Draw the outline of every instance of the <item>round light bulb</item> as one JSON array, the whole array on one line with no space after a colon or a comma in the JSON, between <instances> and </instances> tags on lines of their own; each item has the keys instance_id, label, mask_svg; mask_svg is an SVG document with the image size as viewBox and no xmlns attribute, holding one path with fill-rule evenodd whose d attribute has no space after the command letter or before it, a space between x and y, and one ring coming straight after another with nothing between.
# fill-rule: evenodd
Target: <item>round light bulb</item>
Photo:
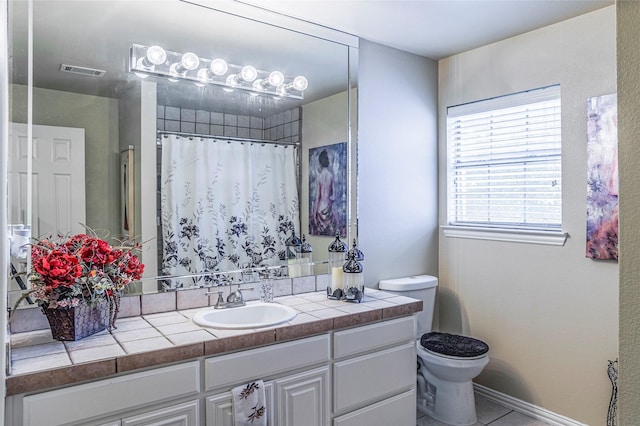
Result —
<instances>
[{"instance_id":1,"label":"round light bulb","mask_svg":"<svg viewBox=\"0 0 640 426\"><path fill-rule=\"evenodd\" d=\"M236 76L238 75L234 74L230 74L226 79L226 83L228 86L235 87L239 84L237 84Z\"/></svg>"},{"instance_id":2,"label":"round light bulb","mask_svg":"<svg viewBox=\"0 0 640 426\"><path fill-rule=\"evenodd\" d=\"M308 80L303 76L299 76L295 77L292 83L292 86L295 90L300 91L304 91L308 86Z\"/></svg>"},{"instance_id":3,"label":"round light bulb","mask_svg":"<svg viewBox=\"0 0 640 426\"><path fill-rule=\"evenodd\" d=\"M226 61L222 59L218 58L213 60L212 61L210 65L210 69L213 74L219 76L226 74L228 70L228 65Z\"/></svg>"},{"instance_id":4,"label":"round light bulb","mask_svg":"<svg viewBox=\"0 0 640 426\"><path fill-rule=\"evenodd\" d=\"M149 62L154 65L160 65L166 62L167 58L166 52L161 46L154 45L147 49L146 57Z\"/></svg>"},{"instance_id":5,"label":"round light bulb","mask_svg":"<svg viewBox=\"0 0 640 426\"><path fill-rule=\"evenodd\" d=\"M195 53L191 52L188 52L182 55L181 64L184 69L190 71L194 70L199 66L199 62L200 62L199 58Z\"/></svg>"},{"instance_id":6,"label":"round light bulb","mask_svg":"<svg viewBox=\"0 0 640 426\"><path fill-rule=\"evenodd\" d=\"M263 81L262 79L257 79L253 82L252 89L258 91L262 91L264 90Z\"/></svg>"},{"instance_id":7,"label":"round light bulb","mask_svg":"<svg viewBox=\"0 0 640 426\"><path fill-rule=\"evenodd\" d=\"M209 74L207 69L203 68L199 70L198 70L196 78L200 81L200 82L205 83L208 81Z\"/></svg>"},{"instance_id":8,"label":"round light bulb","mask_svg":"<svg viewBox=\"0 0 640 426\"><path fill-rule=\"evenodd\" d=\"M250 82L254 81L257 77L257 72L256 68L250 65L247 65L242 68L240 72L240 78L246 82Z\"/></svg>"},{"instance_id":9,"label":"round light bulb","mask_svg":"<svg viewBox=\"0 0 640 426\"><path fill-rule=\"evenodd\" d=\"M285 79L285 78L282 72L278 71L274 71L269 74L268 80L268 84L272 86L277 87L283 84Z\"/></svg>"}]
</instances>

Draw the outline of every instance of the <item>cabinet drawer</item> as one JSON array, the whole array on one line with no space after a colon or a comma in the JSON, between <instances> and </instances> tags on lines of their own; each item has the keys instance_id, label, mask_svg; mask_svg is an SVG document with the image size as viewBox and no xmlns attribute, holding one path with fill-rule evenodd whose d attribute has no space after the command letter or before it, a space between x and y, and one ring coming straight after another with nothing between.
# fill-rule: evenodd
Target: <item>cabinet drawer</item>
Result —
<instances>
[{"instance_id":1,"label":"cabinet drawer","mask_svg":"<svg viewBox=\"0 0 640 426\"><path fill-rule=\"evenodd\" d=\"M333 402L335 412L358 408L363 405L372 403L391 396L395 394L415 387L416 379L416 351L415 346L413 342L404 345L362 356L335 363L333 372L334 388Z\"/></svg>"},{"instance_id":2,"label":"cabinet drawer","mask_svg":"<svg viewBox=\"0 0 640 426\"><path fill-rule=\"evenodd\" d=\"M24 397L23 402L23 422L25 426L59 425L94 417L103 416L116 412L121 412L148 404L152 404L189 395L197 394L200 389L200 370L198 361L117 377ZM69 401L74 401L73 409L59 409L69 405Z\"/></svg>"},{"instance_id":3,"label":"cabinet drawer","mask_svg":"<svg viewBox=\"0 0 640 426\"><path fill-rule=\"evenodd\" d=\"M122 426L161 426L165 425L186 426L198 426L201 424L199 420L199 402L196 400L190 402L163 408L135 416L123 419L121 423Z\"/></svg>"},{"instance_id":4,"label":"cabinet drawer","mask_svg":"<svg viewBox=\"0 0 640 426\"><path fill-rule=\"evenodd\" d=\"M311 365L330 361L329 335L322 335L286 343L210 358L205 360L205 391L213 390L218 388L235 386L251 380L262 379L283 372Z\"/></svg>"},{"instance_id":5,"label":"cabinet drawer","mask_svg":"<svg viewBox=\"0 0 640 426\"><path fill-rule=\"evenodd\" d=\"M415 316L411 316L369 325L352 329L336 332L334 334L334 358L340 358L378 349L395 344L415 339L416 329Z\"/></svg>"},{"instance_id":6,"label":"cabinet drawer","mask_svg":"<svg viewBox=\"0 0 640 426\"><path fill-rule=\"evenodd\" d=\"M416 395L414 390L412 390L355 411L334 419L333 426L386 426L390 425L399 426L412 426L416 425Z\"/></svg>"}]
</instances>

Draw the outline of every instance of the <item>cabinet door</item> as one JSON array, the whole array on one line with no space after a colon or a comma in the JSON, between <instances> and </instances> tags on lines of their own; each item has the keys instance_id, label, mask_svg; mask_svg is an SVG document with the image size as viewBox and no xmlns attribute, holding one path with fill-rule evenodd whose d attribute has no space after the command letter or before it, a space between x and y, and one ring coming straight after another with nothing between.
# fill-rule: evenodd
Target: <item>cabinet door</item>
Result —
<instances>
[{"instance_id":1,"label":"cabinet door","mask_svg":"<svg viewBox=\"0 0 640 426\"><path fill-rule=\"evenodd\" d=\"M232 396L231 392L225 392L208 397L205 401L206 421L206 426L234 426L233 409ZM265 393L267 417L267 424L271 426L276 426L274 421L273 386L272 381L265 383Z\"/></svg>"},{"instance_id":2,"label":"cabinet door","mask_svg":"<svg viewBox=\"0 0 640 426\"><path fill-rule=\"evenodd\" d=\"M276 380L276 405L278 426L325 426L328 421L328 413L329 371L328 367L323 367Z\"/></svg>"},{"instance_id":3,"label":"cabinet door","mask_svg":"<svg viewBox=\"0 0 640 426\"><path fill-rule=\"evenodd\" d=\"M200 426L199 417L198 400L163 408L139 415L126 418L122 420L122 426Z\"/></svg>"}]
</instances>

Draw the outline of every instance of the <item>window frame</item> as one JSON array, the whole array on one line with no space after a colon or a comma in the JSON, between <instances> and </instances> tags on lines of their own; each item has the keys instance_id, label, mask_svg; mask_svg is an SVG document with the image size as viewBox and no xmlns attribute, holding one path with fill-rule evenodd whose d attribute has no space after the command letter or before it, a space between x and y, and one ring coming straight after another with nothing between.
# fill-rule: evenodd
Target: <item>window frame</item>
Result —
<instances>
[{"instance_id":1,"label":"window frame","mask_svg":"<svg viewBox=\"0 0 640 426\"><path fill-rule=\"evenodd\" d=\"M448 107L446 120L446 147L447 151L446 162L447 177L446 192L446 225L442 227L445 236L450 237L554 245L564 245L568 237L567 233L563 232L562 207L562 141L557 142L560 153L550 156L559 168L560 184L560 201L559 224L553 224L548 227L539 223L533 225L525 220L520 223L511 222L503 223L494 223L488 218L486 223L479 221L460 221L452 220L452 211L459 212L451 205L462 198L452 198L453 173L457 170L452 165L451 151L453 144L451 138L450 123L457 117L461 117L501 110L520 106L531 105L546 101L557 101L560 111L558 119L561 127L561 96L560 85L552 85L460 105ZM513 159L511 164L526 167L527 162L519 163ZM489 169L497 166L494 164L488 164ZM561 128L557 136L561 136ZM487 123L491 118L487 117ZM524 143L522 147L528 146Z\"/></svg>"}]
</instances>

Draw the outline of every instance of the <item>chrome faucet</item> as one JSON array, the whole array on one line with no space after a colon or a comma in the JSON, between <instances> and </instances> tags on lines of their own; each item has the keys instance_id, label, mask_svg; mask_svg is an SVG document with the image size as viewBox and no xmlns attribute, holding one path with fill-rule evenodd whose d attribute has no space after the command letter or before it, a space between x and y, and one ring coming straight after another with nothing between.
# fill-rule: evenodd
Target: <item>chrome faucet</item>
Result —
<instances>
[{"instance_id":1,"label":"chrome faucet","mask_svg":"<svg viewBox=\"0 0 640 426\"><path fill-rule=\"evenodd\" d=\"M217 293L218 297L215 306L214 304L214 309L220 309L236 307L243 306L246 304L244 298L242 294L242 290L239 284L235 292L230 293L225 301L222 295L223 291L211 292L205 293L208 295ZM254 288L247 288L244 290L251 290Z\"/></svg>"}]
</instances>

